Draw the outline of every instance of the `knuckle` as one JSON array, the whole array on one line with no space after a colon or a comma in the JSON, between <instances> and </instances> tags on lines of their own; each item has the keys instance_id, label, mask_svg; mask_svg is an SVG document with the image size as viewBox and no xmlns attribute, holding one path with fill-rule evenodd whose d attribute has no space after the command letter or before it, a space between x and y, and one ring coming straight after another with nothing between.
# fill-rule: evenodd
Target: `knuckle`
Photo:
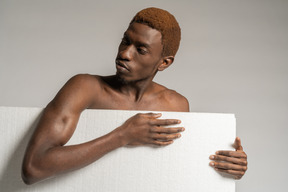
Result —
<instances>
[{"instance_id":1,"label":"knuckle","mask_svg":"<svg viewBox=\"0 0 288 192\"><path fill-rule=\"evenodd\" d=\"M169 119L165 119L167 120L164 120L164 123L167 124L165 125L170 124L170 120Z\"/></svg>"},{"instance_id":2,"label":"knuckle","mask_svg":"<svg viewBox=\"0 0 288 192\"><path fill-rule=\"evenodd\" d=\"M168 135L163 135L162 134L161 139L167 141L171 140L171 137Z\"/></svg>"},{"instance_id":3,"label":"knuckle","mask_svg":"<svg viewBox=\"0 0 288 192\"><path fill-rule=\"evenodd\" d=\"M216 153L214 154L219 155L223 155L222 152L223 151L216 151Z\"/></svg>"},{"instance_id":4,"label":"knuckle","mask_svg":"<svg viewBox=\"0 0 288 192\"><path fill-rule=\"evenodd\" d=\"M147 135L149 136L147 137L153 138L151 139L155 139L155 134L151 133Z\"/></svg>"},{"instance_id":5,"label":"knuckle","mask_svg":"<svg viewBox=\"0 0 288 192\"><path fill-rule=\"evenodd\" d=\"M170 128L167 128L166 131L168 133L174 133L174 130Z\"/></svg>"},{"instance_id":6,"label":"knuckle","mask_svg":"<svg viewBox=\"0 0 288 192\"><path fill-rule=\"evenodd\" d=\"M143 116L143 113L137 113L136 116L138 117Z\"/></svg>"},{"instance_id":7,"label":"knuckle","mask_svg":"<svg viewBox=\"0 0 288 192\"><path fill-rule=\"evenodd\" d=\"M218 160L225 161L226 160L225 156L217 155L216 156L217 161Z\"/></svg>"},{"instance_id":8,"label":"knuckle","mask_svg":"<svg viewBox=\"0 0 288 192\"><path fill-rule=\"evenodd\" d=\"M175 135L170 135L169 134L168 139L175 139L181 136L178 134L173 134Z\"/></svg>"},{"instance_id":9,"label":"knuckle","mask_svg":"<svg viewBox=\"0 0 288 192\"><path fill-rule=\"evenodd\" d=\"M246 165L245 167L242 168L243 171L246 171L247 169Z\"/></svg>"},{"instance_id":10,"label":"knuckle","mask_svg":"<svg viewBox=\"0 0 288 192\"><path fill-rule=\"evenodd\" d=\"M163 140L167 140L166 141L171 139L171 136L169 135L163 135L162 138Z\"/></svg>"},{"instance_id":11,"label":"knuckle","mask_svg":"<svg viewBox=\"0 0 288 192\"><path fill-rule=\"evenodd\" d=\"M245 161L244 160L243 165L248 165L248 163L249 162Z\"/></svg>"},{"instance_id":12,"label":"knuckle","mask_svg":"<svg viewBox=\"0 0 288 192\"><path fill-rule=\"evenodd\" d=\"M214 155L214 159L217 160L221 159L220 158L218 155Z\"/></svg>"},{"instance_id":13,"label":"knuckle","mask_svg":"<svg viewBox=\"0 0 288 192\"><path fill-rule=\"evenodd\" d=\"M156 141L155 140L154 145L160 146L162 145L158 142Z\"/></svg>"},{"instance_id":14,"label":"knuckle","mask_svg":"<svg viewBox=\"0 0 288 192\"><path fill-rule=\"evenodd\" d=\"M224 161L228 161L229 159L229 157L223 156L218 160Z\"/></svg>"},{"instance_id":15,"label":"knuckle","mask_svg":"<svg viewBox=\"0 0 288 192\"><path fill-rule=\"evenodd\" d=\"M152 132L157 132L157 128L155 127L150 127L149 131Z\"/></svg>"},{"instance_id":16,"label":"knuckle","mask_svg":"<svg viewBox=\"0 0 288 192\"><path fill-rule=\"evenodd\" d=\"M230 174L233 174L233 172L234 171L230 170L225 171Z\"/></svg>"},{"instance_id":17,"label":"knuckle","mask_svg":"<svg viewBox=\"0 0 288 192\"><path fill-rule=\"evenodd\" d=\"M228 169L232 169L233 167L229 164L224 166L224 167Z\"/></svg>"},{"instance_id":18,"label":"knuckle","mask_svg":"<svg viewBox=\"0 0 288 192\"><path fill-rule=\"evenodd\" d=\"M165 143L157 141L154 143L159 146L164 146L165 144Z\"/></svg>"},{"instance_id":19,"label":"knuckle","mask_svg":"<svg viewBox=\"0 0 288 192\"><path fill-rule=\"evenodd\" d=\"M170 128L171 130L171 132L176 133L182 132L182 129L180 128L173 128L175 129Z\"/></svg>"},{"instance_id":20,"label":"knuckle","mask_svg":"<svg viewBox=\"0 0 288 192\"><path fill-rule=\"evenodd\" d=\"M174 136L176 137L174 138L179 138L183 135L180 134L178 134Z\"/></svg>"},{"instance_id":21,"label":"knuckle","mask_svg":"<svg viewBox=\"0 0 288 192\"><path fill-rule=\"evenodd\" d=\"M174 134L169 134L171 135L166 135L166 138L169 139L173 139L177 136Z\"/></svg>"},{"instance_id":22,"label":"knuckle","mask_svg":"<svg viewBox=\"0 0 288 192\"><path fill-rule=\"evenodd\" d=\"M137 114L133 117L137 120L140 120L142 118L142 114Z\"/></svg>"},{"instance_id":23,"label":"knuckle","mask_svg":"<svg viewBox=\"0 0 288 192\"><path fill-rule=\"evenodd\" d=\"M150 119L147 121L148 125L153 125L154 121Z\"/></svg>"}]
</instances>

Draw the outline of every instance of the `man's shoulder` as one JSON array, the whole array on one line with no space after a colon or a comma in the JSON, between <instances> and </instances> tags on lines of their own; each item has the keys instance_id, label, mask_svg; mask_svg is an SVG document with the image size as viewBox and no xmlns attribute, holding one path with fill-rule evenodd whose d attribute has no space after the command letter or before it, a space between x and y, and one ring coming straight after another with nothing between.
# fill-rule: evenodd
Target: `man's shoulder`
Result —
<instances>
[{"instance_id":1,"label":"man's shoulder","mask_svg":"<svg viewBox=\"0 0 288 192\"><path fill-rule=\"evenodd\" d=\"M158 85L160 84L156 85L159 86L161 91L158 93L162 100L165 100L173 110L173 111L177 111L188 112L189 110L189 103L186 97L182 95L176 91L168 88L162 85Z\"/></svg>"},{"instance_id":2,"label":"man's shoulder","mask_svg":"<svg viewBox=\"0 0 288 192\"><path fill-rule=\"evenodd\" d=\"M103 85L103 81L101 77L102 76L87 74L77 74L70 78L66 85L75 87L75 86L80 88L81 86L81 90L89 89L90 90L100 89Z\"/></svg>"},{"instance_id":3,"label":"man's shoulder","mask_svg":"<svg viewBox=\"0 0 288 192\"><path fill-rule=\"evenodd\" d=\"M83 84L92 83L96 83L100 82L100 76L96 75L86 74L76 74L78 75L73 75L75 76L71 77L69 81L73 82L71 83L76 83L80 84L85 83Z\"/></svg>"},{"instance_id":4,"label":"man's shoulder","mask_svg":"<svg viewBox=\"0 0 288 192\"><path fill-rule=\"evenodd\" d=\"M189 111L189 103L186 97L177 92L177 91L170 89L167 88L164 92L166 99L170 101L169 102L174 106L177 106L182 109L186 109L184 110Z\"/></svg>"},{"instance_id":5,"label":"man's shoulder","mask_svg":"<svg viewBox=\"0 0 288 192\"><path fill-rule=\"evenodd\" d=\"M102 87L101 77L96 75L86 74L77 74L70 78L64 86L60 92L66 92L69 97L72 95L76 95L80 97L91 97L91 98L95 97L95 94L100 92L99 91L103 88Z\"/></svg>"}]
</instances>

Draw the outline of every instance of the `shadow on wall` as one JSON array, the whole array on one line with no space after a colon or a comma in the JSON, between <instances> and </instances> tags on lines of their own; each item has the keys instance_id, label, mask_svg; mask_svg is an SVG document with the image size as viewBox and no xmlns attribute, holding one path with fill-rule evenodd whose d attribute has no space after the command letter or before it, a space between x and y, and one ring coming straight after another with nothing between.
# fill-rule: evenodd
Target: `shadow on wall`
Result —
<instances>
[{"instance_id":1,"label":"shadow on wall","mask_svg":"<svg viewBox=\"0 0 288 192\"><path fill-rule=\"evenodd\" d=\"M22 163L26 147L38 123L41 116L41 114L39 114L37 118L34 120L32 125L26 132L22 138L18 140L20 142L16 145L15 151L8 154L12 154L7 159L7 164L2 172L0 176L1 180L0 181L0 191L7 192L33 191L37 188L42 185L43 187L52 183L50 182L55 182L55 180L54 179L50 179L46 181L42 182L29 186L25 184L22 180L21 175L21 171ZM37 187L35 189L35 186L39 186ZM4 147L6 146L1 146Z\"/></svg>"},{"instance_id":2,"label":"shadow on wall","mask_svg":"<svg viewBox=\"0 0 288 192\"><path fill-rule=\"evenodd\" d=\"M21 189L28 187L23 182L21 176L21 170L22 162L26 147L29 141L29 140L33 133L39 120L41 115L39 115L32 125L27 131L23 138L20 140L16 148L16 149L8 159L7 164L4 170L1 174L1 178L0 183L1 189L3 189L7 192L12 192L21 191Z\"/></svg>"}]
</instances>

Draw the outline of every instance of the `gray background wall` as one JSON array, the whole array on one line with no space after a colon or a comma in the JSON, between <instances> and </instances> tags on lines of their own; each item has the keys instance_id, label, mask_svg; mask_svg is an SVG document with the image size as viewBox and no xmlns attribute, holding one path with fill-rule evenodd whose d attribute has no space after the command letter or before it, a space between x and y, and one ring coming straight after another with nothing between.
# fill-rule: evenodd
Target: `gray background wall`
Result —
<instances>
[{"instance_id":1,"label":"gray background wall","mask_svg":"<svg viewBox=\"0 0 288 192\"><path fill-rule=\"evenodd\" d=\"M235 113L237 120L237 135L241 137L244 148L248 155L249 168L244 178L237 182L237 192L274 191L286 191L288 166L286 162L288 157L287 139L288 109L288 22L288 0L207 0L173 1L169 0L147 1L124 0L120 1L64 0L0 0L0 106L44 107L71 76L80 73L87 73L105 75L115 74L114 60L121 37L135 13L143 8L154 6L168 10L176 16L182 28L182 38L181 47L172 66L164 72L159 73L155 80L170 88L174 89L188 98L192 112L214 112Z\"/></svg>"}]
</instances>

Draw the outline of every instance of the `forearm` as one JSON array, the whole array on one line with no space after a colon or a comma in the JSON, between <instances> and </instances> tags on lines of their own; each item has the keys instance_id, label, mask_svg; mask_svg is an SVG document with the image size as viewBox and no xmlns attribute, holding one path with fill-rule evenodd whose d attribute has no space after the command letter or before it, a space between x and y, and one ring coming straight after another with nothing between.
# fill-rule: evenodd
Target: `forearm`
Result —
<instances>
[{"instance_id":1,"label":"forearm","mask_svg":"<svg viewBox=\"0 0 288 192\"><path fill-rule=\"evenodd\" d=\"M125 145L121 137L117 130L115 130L108 134L88 142L76 145L66 146L58 146L52 147L46 150L40 154L36 154L29 160L25 158L23 165L23 179L27 184L31 184L44 179L57 175L61 173L68 172L73 170L78 169L92 163L100 158L104 155L113 150Z\"/></svg>"}]
</instances>

